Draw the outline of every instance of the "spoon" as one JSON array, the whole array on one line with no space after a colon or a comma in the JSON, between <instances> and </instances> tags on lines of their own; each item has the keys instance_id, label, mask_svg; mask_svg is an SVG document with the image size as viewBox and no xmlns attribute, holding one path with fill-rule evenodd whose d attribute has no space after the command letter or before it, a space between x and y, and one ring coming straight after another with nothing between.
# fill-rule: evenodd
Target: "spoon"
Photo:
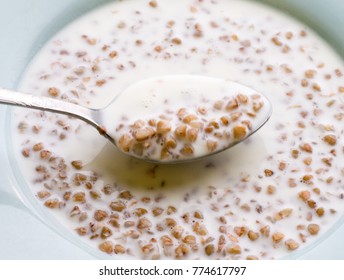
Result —
<instances>
[{"instance_id":1,"label":"spoon","mask_svg":"<svg viewBox=\"0 0 344 280\"><path fill-rule=\"evenodd\" d=\"M152 78L140 81L128 87L122 92L108 105L101 109L92 109L57 99L36 96L0 88L0 103L68 115L82 120L96 128L101 135L105 137L122 151L134 157L157 163L176 163L194 160L212 155L227 149L245 140L263 126L271 116L272 109L271 104L265 96L246 86L227 80L203 76L185 75L172 75Z\"/></svg>"}]
</instances>

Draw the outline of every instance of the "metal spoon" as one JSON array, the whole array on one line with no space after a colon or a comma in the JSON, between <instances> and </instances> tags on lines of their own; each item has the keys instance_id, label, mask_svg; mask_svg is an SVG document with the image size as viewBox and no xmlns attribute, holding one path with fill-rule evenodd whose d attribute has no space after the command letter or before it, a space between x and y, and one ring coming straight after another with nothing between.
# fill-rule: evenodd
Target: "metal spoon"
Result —
<instances>
[{"instance_id":1,"label":"metal spoon","mask_svg":"<svg viewBox=\"0 0 344 280\"><path fill-rule=\"evenodd\" d=\"M173 76L164 76L147 79L134 84L123 91L107 106L101 109L92 109L57 99L36 96L0 88L0 103L72 116L86 122L96 128L100 133L121 150L137 158L156 163L176 163L194 160L212 155L232 147L246 139L262 127L270 118L272 111L271 103L265 96L246 86L227 80L202 76L186 75L175 75ZM173 126L174 122L180 122L181 127L187 127L186 134L189 130L199 132L195 140L193 135L178 135ZM247 128L245 134L234 137L234 127L230 127L235 122ZM222 122L212 123L213 128L204 128L208 122L214 121L219 114L226 117ZM207 144L216 142L208 139L222 139L215 149ZM253 104L260 104L253 100L259 100L263 108L252 108ZM187 118L187 111L195 109L196 115L192 111L189 115L191 120ZM237 111L240 105L246 106L241 113ZM244 123L243 114L246 119L251 119L250 123ZM186 108L183 116L179 108ZM165 130L161 130L161 124L165 124ZM245 102L244 96L249 97ZM143 135L148 131L150 135ZM210 133L211 129L216 131Z\"/></svg>"}]
</instances>

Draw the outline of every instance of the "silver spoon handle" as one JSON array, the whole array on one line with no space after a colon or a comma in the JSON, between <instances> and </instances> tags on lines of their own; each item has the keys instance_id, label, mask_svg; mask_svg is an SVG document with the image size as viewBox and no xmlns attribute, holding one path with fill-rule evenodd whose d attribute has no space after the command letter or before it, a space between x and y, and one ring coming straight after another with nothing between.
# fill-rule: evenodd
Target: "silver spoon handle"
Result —
<instances>
[{"instance_id":1,"label":"silver spoon handle","mask_svg":"<svg viewBox=\"0 0 344 280\"><path fill-rule=\"evenodd\" d=\"M31 109L42 110L74 117L83 120L97 128L99 128L99 124L94 120L97 111L78 105L68 102L60 100L47 97L41 97L23 93L6 89L0 88L0 104L10 105L28 108Z\"/></svg>"}]
</instances>

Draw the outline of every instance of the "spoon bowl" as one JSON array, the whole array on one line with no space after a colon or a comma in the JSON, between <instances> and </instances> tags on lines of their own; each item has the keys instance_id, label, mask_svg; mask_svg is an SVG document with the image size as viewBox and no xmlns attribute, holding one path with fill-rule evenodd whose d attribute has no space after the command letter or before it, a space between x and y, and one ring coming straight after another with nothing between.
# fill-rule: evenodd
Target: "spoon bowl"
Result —
<instances>
[{"instance_id":1,"label":"spoon bowl","mask_svg":"<svg viewBox=\"0 0 344 280\"><path fill-rule=\"evenodd\" d=\"M74 117L84 121L96 128L100 134L106 138L123 152L137 158L156 163L178 163L200 159L224 151L245 140L262 127L270 118L272 111L271 102L263 95L250 88L228 80L201 76L187 75L175 75L150 78L131 85L117 96L110 104L101 109L92 109L68 102L52 98L36 96L6 89L0 89L0 103L62 114Z\"/></svg>"}]
</instances>

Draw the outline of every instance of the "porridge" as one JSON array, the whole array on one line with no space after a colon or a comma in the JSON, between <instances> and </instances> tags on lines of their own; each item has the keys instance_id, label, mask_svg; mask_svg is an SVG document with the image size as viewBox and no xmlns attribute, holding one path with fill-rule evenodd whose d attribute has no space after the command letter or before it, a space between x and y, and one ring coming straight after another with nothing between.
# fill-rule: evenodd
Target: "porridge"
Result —
<instances>
[{"instance_id":1,"label":"porridge","mask_svg":"<svg viewBox=\"0 0 344 280\"><path fill-rule=\"evenodd\" d=\"M142 81L128 88L108 106L104 110L100 122L104 131L114 139L115 143L123 152L128 153L138 158L142 158L157 162L172 163L198 158L219 152L245 139L252 134L266 122L271 114L271 104L265 97L256 91L231 81L200 76L185 75L181 76L172 76L158 77Z\"/></svg>"},{"instance_id":2,"label":"porridge","mask_svg":"<svg viewBox=\"0 0 344 280\"><path fill-rule=\"evenodd\" d=\"M127 87L140 80L161 75L187 74L229 79L245 85L265 94L272 103L273 113L268 123L249 139L229 150L199 161L173 165L158 165L134 159L115 149L86 124L75 119L49 113L17 109L13 111L13 144L21 172L41 205L76 236L92 247L116 258L159 259L271 259L284 257L309 245L327 232L340 218L344 210L343 165L343 131L344 105L341 99L344 93L343 66L339 57L322 40L306 27L277 11L254 3L238 0L195 0L173 1L126 0L114 2L89 13L68 26L47 43L29 66L21 84L21 90L39 95L52 97L94 108L103 107ZM128 105L128 114L135 122L136 112Z\"/></svg>"}]
</instances>

